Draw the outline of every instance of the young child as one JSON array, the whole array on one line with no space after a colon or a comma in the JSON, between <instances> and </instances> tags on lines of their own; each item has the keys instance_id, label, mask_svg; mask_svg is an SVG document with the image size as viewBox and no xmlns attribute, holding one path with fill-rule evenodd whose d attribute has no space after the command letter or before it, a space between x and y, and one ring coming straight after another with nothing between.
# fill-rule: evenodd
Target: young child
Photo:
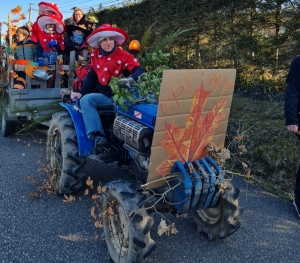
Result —
<instances>
[{"instance_id":1,"label":"young child","mask_svg":"<svg viewBox=\"0 0 300 263\"><path fill-rule=\"evenodd\" d=\"M64 49L64 39L63 35L65 31L65 24L59 19L55 16L51 15L46 15L44 14L37 17L37 23L40 28L37 37L37 48L38 62L39 66L45 66L45 57L48 61L48 65L55 64L57 60L57 56L61 54ZM54 81L55 72L49 72L52 77L47 83L47 87L53 87L52 83L54 84L53 79Z\"/></svg>"},{"instance_id":2,"label":"young child","mask_svg":"<svg viewBox=\"0 0 300 263\"><path fill-rule=\"evenodd\" d=\"M63 34L65 31L65 24L61 20L56 17L52 15L40 15L37 19L38 26L42 29L38 33L37 48L38 56L38 60L39 66L44 66L44 58L48 58L48 64L56 64L57 55L61 54L64 49L64 43Z\"/></svg>"},{"instance_id":3,"label":"young child","mask_svg":"<svg viewBox=\"0 0 300 263\"><path fill-rule=\"evenodd\" d=\"M86 39L91 32L87 30L83 27L82 26L70 25L66 25L67 40L65 42L65 49L63 53L63 58L64 64L69 64L70 62L70 53L71 51L75 51L75 59L78 63L79 65L79 55L83 56L83 50L84 50L88 51L87 42L86 44ZM69 77L68 74L64 74L64 87L68 87L68 81ZM87 62L87 58L85 58L86 60ZM76 76L74 76L75 80Z\"/></svg>"},{"instance_id":4,"label":"young child","mask_svg":"<svg viewBox=\"0 0 300 263\"><path fill-rule=\"evenodd\" d=\"M75 51L75 59L78 60L79 55L83 55L80 53L85 49L87 49L87 44L85 41L88 36L91 32L82 27L74 25L66 25L66 32L68 36L68 40L66 41L65 42L65 49L63 53L63 56L64 64L69 64L69 60L70 54L71 51Z\"/></svg>"},{"instance_id":5,"label":"young child","mask_svg":"<svg viewBox=\"0 0 300 263\"><path fill-rule=\"evenodd\" d=\"M57 4L46 2L40 2L38 5L38 15L43 15L43 14L47 15L51 15L55 16L60 20L64 19L62 14L58 8ZM38 25L37 21L33 23L31 33L31 40L37 42L38 37L38 33L41 29Z\"/></svg>"},{"instance_id":6,"label":"young child","mask_svg":"<svg viewBox=\"0 0 300 263\"><path fill-rule=\"evenodd\" d=\"M13 50L14 55L15 63L18 64L18 60L27 60L36 62L37 60L37 47L36 43L28 39L30 34L30 33L29 29L25 26L24 26L17 28L16 35L17 42L15 47ZM17 73L18 77L15 79L14 88L20 89L24 89L26 84L26 75L24 71L18 71Z\"/></svg>"}]
</instances>

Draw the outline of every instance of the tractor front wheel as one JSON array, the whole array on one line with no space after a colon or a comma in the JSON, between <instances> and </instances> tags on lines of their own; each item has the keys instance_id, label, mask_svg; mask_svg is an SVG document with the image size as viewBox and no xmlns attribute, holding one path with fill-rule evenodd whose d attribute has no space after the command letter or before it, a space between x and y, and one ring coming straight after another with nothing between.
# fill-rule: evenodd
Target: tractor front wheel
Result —
<instances>
[{"instance_id":1,"label":"tractor front wheel","mask_svg":"<svg viewBox=\"0 0 300 263\"><path fill-rule=\"evenodd\" d=\"M201 209L196 210L192 215L193 218L197 225L197 232L203 232L207 234L209 240L216 239L222 239L234 233L240 226L239 220L241 215L243 211L238 202L239 188L234 188L232 184L226 181L221 187L221 193L216 206L212 208L208 208L203 210Z\"/></svg>"},{"instance_id":2,"label":"tractor front wheel","mask_svg":"<svg viewBox=\"0 0 300 263\"><path fill-rule=\"evenodd\" d=\"M142 263L146 258L155 248L155 243L150 236L150 230L154 222L153 218L147 215L147 213L143 206L144 195L142 195L132 188L128 182L124 181L114 181L107 184L107 191L101 195L101 209L104 213L106 215L103 221L103 228L105 236L105 240L112 260L116 263ZM110 213L104 212L106 211L111 211Z\"/></svg>"}]
</instances>

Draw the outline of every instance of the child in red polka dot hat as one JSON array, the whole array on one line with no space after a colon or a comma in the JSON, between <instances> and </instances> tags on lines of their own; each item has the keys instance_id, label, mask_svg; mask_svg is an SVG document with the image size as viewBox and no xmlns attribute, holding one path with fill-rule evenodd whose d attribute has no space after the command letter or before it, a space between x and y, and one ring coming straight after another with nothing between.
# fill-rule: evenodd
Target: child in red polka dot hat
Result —
<instances>
[{"instance_id":1,"label":"child in red polka dot hat","mask_svg":"<svg viewBox=\"0 0 300 263\"><path fill-rule=\"evenodd\" d=\"M64 50L64 41L63 34L65 31L65 24L59 19L53 15L49 15L43 14L45 15L40 15L37 19L37 23L40 29L37 34L37 46L38 60L39 66L44 66L44 58L48 58L48 64L55 64L57 56L62 53L62 50Z\"/></svg>"},{"instance_id":2,"label":"child in red polka dot hat","mask_svg":"<svg viewBox=\"0 0 300 263\"><path fill-rule=\"evenodd\" d=\"M39 11L38 9L38 14L41 15L51 15L56 17L60 20L64 19L63 18L63 16L58 7L57 4L48 2L40 2L38 5ZM33 23L31 31L31 40L35 42L37 42L37 35L40 29L40 28L38 25L37 21Z\"/></svg>"}]
</instances>

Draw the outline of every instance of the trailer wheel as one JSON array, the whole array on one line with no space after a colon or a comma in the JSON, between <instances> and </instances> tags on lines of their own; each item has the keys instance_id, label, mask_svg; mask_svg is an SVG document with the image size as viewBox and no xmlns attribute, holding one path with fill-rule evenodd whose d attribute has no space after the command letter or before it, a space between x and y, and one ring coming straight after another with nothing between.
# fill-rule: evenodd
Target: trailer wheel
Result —
<instances>
[{"instance_id":1,"label":"trailer wheel","mask_svg":"<svg viewBox=\"0 0 300 263\"><path fill-rule=\"evenodd\" d=\"M71 118L67 111L54 113L50 122L47 134L47 162L50 173L51 180L55 188L56 194L69 194L79 189L82 185L82 178L85 176L84 171L84 166L86 161L86 157L79 156L77 138L74 126Z\"/></svg>"},{"instance_id":2,"label":"trailer wheel","mask_svg":"<svg viewBox=\"0 0 300 263\"><path fill-rule=\"evenodd\" d=\"M192 215L197 225L197 233L203 232L207 234L209 240L216 239L222 239L234 233L240 226L239 220L243 210L239 205L238 200L239 188L234 188L232 184L227 182L222 186L222 190L216 206L212 208L203 209L196 210Z\"/></svg>"},{"instance_id":3,"label":"trailer wheel","mask_svg":"<svg viewBox=\"0 0 300 263\"><path fill-rule=\"evenodd\" d=\"M147 215L147 211L143 209L144 196L135 191L127 181L114 181L107 184L107 191L101 195L101 199L100 199L102 211L108 211L109 206L113 210L111 214L104 213L105 217L103 221L103 227L105 236L105 240L112 260L116 263L142 263L155 248L155 243L150 236L150 230L154 222L153 218Z\"/></svg>"},{"instance_id":4,"label":"trailer wheel","mask_svg":"<svg viewBox=\"0 0 300 263\"><path fill-rule=\"evenodd\" d=\"M4 109L3 108L2 120L1 129L3 137L7 137L15 133L15 128L16 126L14 121L10 120L8 120L8 116Z\"/></svg>"}]
</instances>

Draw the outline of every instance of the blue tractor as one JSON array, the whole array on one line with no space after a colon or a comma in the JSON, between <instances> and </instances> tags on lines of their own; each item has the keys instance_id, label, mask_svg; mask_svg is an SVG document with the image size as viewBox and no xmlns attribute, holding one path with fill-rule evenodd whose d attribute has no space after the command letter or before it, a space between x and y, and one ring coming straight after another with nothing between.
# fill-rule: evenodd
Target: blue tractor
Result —
<instances>
[{"instance_id":1,"label":"blue tractor","mask_svg":"<svg viewBox=\"0 0 300 263\"><path fill-rule=\"evenodd\" d=\"M107 207L112 208L113 212L103 220L103 228L106 242L112 261L124 263L132 262L143 263L155 247L155 243L150 236L150 230L155 220L149 214L157 211L163 213L171 213L175 215L186 214L193 218L197 226L197 231L206 233L209 240L224 238L234 233L240 226L239 220L242 213L242 209L238 202L239 189L232 185L220 167L209 156L193 162L183 163L176 161L172 170L173 174L164 186L145 191L141 186L147 182L148 171L151 152L151 144L154 132L158 105L157 101L146 101L141 99L138 103L129 105L127 111L113 105L109 108L98 109L109 143L100 149L94 149L94 141L87 139L84 123L79 104L60 102L65 110L54 114L50 122L47 137L47 159L50 170L54 175L54 181L58 194L69 194L79 189L83 184L85 176L85 167L88 156L94 155L105 164L114 162L127 167L134 179L134 183L122 180L112 181L106 184L106 191L100 197L100 205L103 211L107 211ZM143 118L139 119L134 117L135 112L143 113Z\"/></svg>"}]
</instances>

